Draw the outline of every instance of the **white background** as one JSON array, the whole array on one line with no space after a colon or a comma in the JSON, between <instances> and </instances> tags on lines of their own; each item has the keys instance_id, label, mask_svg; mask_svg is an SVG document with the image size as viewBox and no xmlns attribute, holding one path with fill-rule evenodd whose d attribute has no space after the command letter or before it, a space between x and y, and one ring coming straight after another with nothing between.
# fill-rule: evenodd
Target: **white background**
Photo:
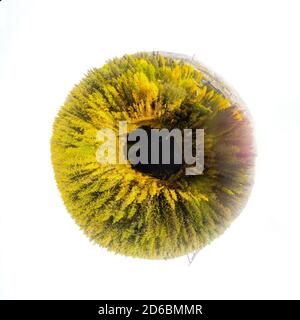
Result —
<instances>
[{"instance_id":1,"label":"white background","mask_svg":"<svg viewBox=\"0 0 300 320\"><path fill-rule=\"evenodd\" d=\"M152 298L189 299L300 298L300 197L299 193L300 83L300 1L277 1L188 1L141 1L122 0L92 1L1 0L0 5L0 182L0 298L5 299L70 299L74 298L91 299ZM192 265L188 266L186 257L165 261L151 261L120 256L92 244L79 230L65 209L55 183L50 160L50 140L53 120L69 91L84 75L89 68L102 66L108 58L146 50L161 50L193 55L228 81L239 93L250 109L256 126L257 155L256 183L246 208L225 234L201 251Z\"/></svg>"}]
</instances>

